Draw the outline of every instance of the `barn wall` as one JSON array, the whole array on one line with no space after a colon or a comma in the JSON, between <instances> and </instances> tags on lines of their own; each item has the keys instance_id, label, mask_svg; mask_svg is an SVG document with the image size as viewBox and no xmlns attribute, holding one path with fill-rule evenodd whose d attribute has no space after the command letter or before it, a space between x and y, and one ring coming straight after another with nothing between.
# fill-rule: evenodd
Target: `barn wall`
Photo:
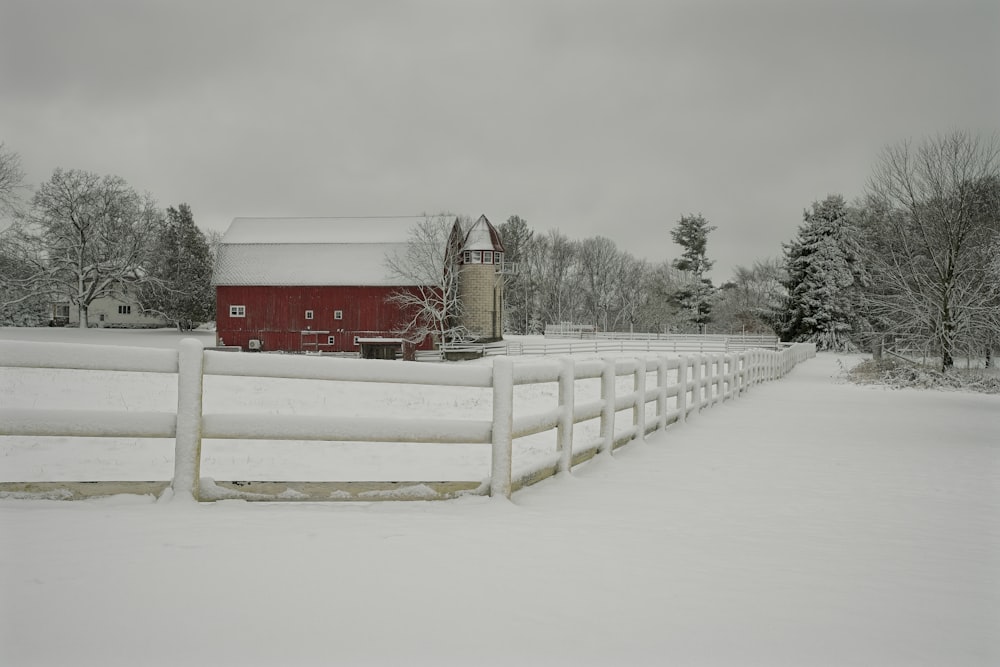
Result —
<instances>
[{"instance_id":1,"label":"barn wall","mask_svg":"<svg viewBox=\"0 0 1000 667\"><path fill-rule=\"evenodd\" d=\"M398 337L398 326L406 320L398 307L387 302L388 295L402 288L369 286L357 287L334 286L300 287L220 286L216 288L217 304L217 339L220 344L235 345L248 349L250 339L260 339L264 350L340 352L356 352L360 349L354 342L354 337ZM230 317L230 308L233 304L245 306L245 317ZM417 349L432 349L432 341L428 338L417 345ZM336 310L343 311L343 320L334 319ZM306 310L313 310L313 320L306 320ZM328 335L335 337L332 344L327 342ZM330 333L302 334L309 331Z\"/></svg>"}]
</instances>

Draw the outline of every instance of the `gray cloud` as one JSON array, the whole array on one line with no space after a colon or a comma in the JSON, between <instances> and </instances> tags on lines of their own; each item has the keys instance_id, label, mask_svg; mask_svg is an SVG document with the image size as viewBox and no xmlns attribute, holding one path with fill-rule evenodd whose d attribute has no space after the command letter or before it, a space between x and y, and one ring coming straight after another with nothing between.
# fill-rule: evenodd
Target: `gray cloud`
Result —
<instances>
[{"instance_id":1,"label":"gray cloud","mask_svg":"<svg viewBox=\"0 0 1000 667\"><path fill-rule=\"evenodd\" d=\"M67 2L7 0L0 8L0 140L21 154L33 182L44 181L56 166L118 174L167 203L189 202L203 227L221 228L238 215L355 215L410 214L448 209L502 220L516 212L538 229L559 228L574 238L602 234L635 254L659 261L676 255L667 231L682 214L701 211L718 228L709 242L718 280L734 265L780 254L780 242L793 236L803 208L830 192L859 195L880 147L890 142L952 130L997 131L1000 94L998 80L1000 8L993 2L416 2Z\"/></svg>"}]
</instances>

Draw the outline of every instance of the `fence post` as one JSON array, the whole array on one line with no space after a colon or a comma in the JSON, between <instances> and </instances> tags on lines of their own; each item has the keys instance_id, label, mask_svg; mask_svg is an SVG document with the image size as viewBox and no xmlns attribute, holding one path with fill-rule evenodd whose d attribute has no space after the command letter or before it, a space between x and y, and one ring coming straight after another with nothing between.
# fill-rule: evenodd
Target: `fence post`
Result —
<instances>
[{"instance_id":1,"label":"fence post","mask_svg":"<svg viewBox=\"0 0 1000 667\"><path fill-rule=\"evenodd\" d=\"M717 391L718 401L720 404L726 400L726 387L728 376L728 356L724 353L719 355L718 360L718 387Z\"/></svg>"},{"instance_id":2,"label":"fence post","mask_svg":"<svg viewBox=\"0 0 1000 667\"><path fill-rule=\"evenodd\" d=\"M717 399L719 403L723 402L725 398L726 370L726 355L721 353L718 357L717 395Z\"/></svg>"},{"instance_id":3,"label":"fence post","mask_svg":"<svg viewBox=\"0 0 1000 667\"><path fill-rule=\"evenodd\" d=\"M512 448L513 404L513 363L510 357L496 357L493 364L493 396L492 451L490 493L492 497L501 496L510 499L512 491Z\"/></svg>"},{"instance_id":4,"label":"fence post","mask_svg":"<svg viewBox=\"0 0 1000 667\"><path fill-rule=\"evenodd\" d=\"M693 410L692 415L696 415L700 411L702 402L702 393L703 365L705 358L700 354L695 357L693 370L692 406Z\"/></svg>"},{"instance_id":5,"label":"fence post","mask_svg":"<svg viewBox=\"0 0 1000 667\"><path fill-rule=\"evenodd\" d=\"M658 402L658 431L665 431L667 424L668 400L668 386L669 380L668 359L662 356L658 358L657 377L657 386L659 391Z\"/></svg>"},{"instance_id":6,"label":"fence post","mask_svg":"<svg viewBox=\"0 0 1000 667\"><path fill-rule=\"evenodd\" d=\"M174 497L182 495L197 501L200 496L200 468L202 424L204 348L201 341L186 337L178 343L177 409L175 433L175 448L174 475L171 486Z\"/></svg>"},{"instance_id":7,"label":"fence post","mask_svg":"<svg viewBox=\"0 0 1000 667\"><path fill-rule=\"evenodd\" d=\"M706 388L707 392L705 403L707 407L713 407L718 398L718 389L717 385L718 381L717 374L717 356L711 353L708 357L708 363L706 364L707 384Z\"/></svg>"},{"instance_id":8,"label":"fence post","mask_svg":"<svg viewBox=\"0 0 1000 667\"><path fill-rule=\"evenodd\" d=\"M705 404L708 408L713 407L718 399L718 394L717 360L717 356L713 354L708 356L706 367L707 381L707 394Z\"/></svg>"},{"instance_id":9,"label":"fence post","mask_svg":"<svg viewBox=\"0 0 1000 667\"><path fill-rule=\"evenodd\" d=\"M684 424L687 418L687 411L688 399L687 401L688 383L688 358L685 356L680 357L677 373L677 382L678 390L676 402L679 412L679 423Z\"/></svg>"},{"instance_id":10,"label":"fence post","mask_svg":"<svg viewBox=\"0 0 1000 667\"><path fill-rule=\"evenodd\" d=\"M733 384L732 391L734 399L739 397L741 392L742 364L743 352L736 352L732 355L733 359L733 371L732 380Z\"/></svg>"},{"instance_id":11,"label":"fence post","mask_svg":"<svg viewBox=\"0 0 1000 667\"><path fill-rule=\"evenodd\" d=\"M609 454L613 452L615 417L615 360L605 358L601 379L601 396L604 403L601 415L600 432L602 440L599 451Z\"/></svg>"},{"instance_id":12,"label":"fence post","mask_svg":"<svg viewBox=\"0 0 1000 667\"><path fill-rule=\"evenodd\" d=\"M745 394L748 388L748 375L749 357L750 353L745 350L739 354L737 363L738 365L738 384L739 396Z\"/></svg>"},{"instance_id":13,"label":"fence post","mask_svg":"<svg viewBox=\"0 0 1000 667\"><path fill-rule=\"evenodd\" d=\"M729 367L729 398L733 399L739 396L739 386L740 360L739 355L734 352L733 354L727 354L727 364Z\"/></svg>"},{"instance_id":14,"label":"fence post","mask_svg":"<svg viewBox=\"0 0 1000 667\"><path fill-rule=\"evenodd\" d=\"M559 395L558 399L561 412L557 430L557 449L561 452L558 467L558 472L570 472L572 464L572 451L575 405L575 361L571 358L563 358L561 362L561 368L559 378Z\"/></svg>"},{"instance_id":15,"label":"fence post","mask_svg":"<svg viewBox=\"0 0 1000 667\"><path fill-rule=\"evenodd\" d=\"M635 397L636 395L633 411L633 424L636 430L635 439L644 440L645 436L645 418L646 398L645 394L646 382L646 362L645 358L636 357L636 368L634 373L633 386Z\"/></svg>"}]
</instances>

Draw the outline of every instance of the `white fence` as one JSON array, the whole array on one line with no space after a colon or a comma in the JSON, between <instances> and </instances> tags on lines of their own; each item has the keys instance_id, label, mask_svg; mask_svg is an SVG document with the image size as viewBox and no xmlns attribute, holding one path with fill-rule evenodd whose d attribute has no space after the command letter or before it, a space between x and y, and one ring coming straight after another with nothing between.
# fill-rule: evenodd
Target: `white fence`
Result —
<instances>
[{"instance_id":1,"label":"white fence","mask_svg":"<svg viewBox=\"0 0 1000 667\"><path fill-rule=\"evenodd\" d=\"M780 351L758 349L735 353L677 357L585 359L561 358L517 362L509 357L497 357L489 364L418 364L402 362L258 354L239 354L205 350L197 340L185 339L177 351L9 341L0 341L0 366L177 374L177 412L77 411L41 408L0 410L0 435L141 438L175 438L174 475L170 482L77 482L0 482L0 494L62 493L65 498L121 492L159 492L169 486L174 494L196 498L241 497L253 500L302 499L411 499L413 487L432 490L418 498L444 498L471 492L509 497L512 492L628 442L687 419L703 409L740 396L756 383L778 378L815 353L814 345L796 344ZM200 477L202 438L284 441L482 443L492 445L491 469L487 481L373 483L219 482L206 495ZM237 376L488 388L492 390L492 419L358 418L330 416L215 414L202 411L203 379L206 375ZM513 439L554 430L559 460L512 479ZM538 412L514 415L514 386L557 382L558 404ZM574 424L599 418L600 436L592 442L573 444ZM576 381L600 378L600 399L584 403L575 400ZM616 396L615 379L631 375L633 391ZM629 427L615 429L619 412L631 412ZM655 419L647 420L647 405L655 402Z\"/></svg>"},{"instance_id":2,"label":"white fence","mask_svg":"<svg viewBox=\"0 0 1000 667\"><path fill-rule=\"evenodd\" d=\"M739 352L757 348L778 349L780 345L778 338L772 335L676 334L611 333L607 332L591 333L585 336L573 334L552 334L547 332L543 341L503 341L482 344L468 343L447 345L446 351L453 354L472 356L522 356L526 355L547 356L586 354L672 353L677 354L691 353L704 354ZM417 352L418 358L440 358L440 351Z\"/></svg>"}]
</instances>

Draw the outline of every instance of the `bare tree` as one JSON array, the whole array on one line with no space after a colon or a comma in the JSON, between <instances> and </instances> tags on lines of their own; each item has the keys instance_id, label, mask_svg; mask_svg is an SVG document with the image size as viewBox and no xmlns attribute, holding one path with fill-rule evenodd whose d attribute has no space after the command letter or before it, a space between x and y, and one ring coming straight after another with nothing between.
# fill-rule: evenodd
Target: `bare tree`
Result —
<instances>
[{"instance_id":1,"label":"bare tree","mask_svg":"<svg viewBox=\"0 0 1000 667\"><path fill-rule=\"evenodd\" d=\"M646 322L648 327L653 328L659 331L667 332L683 323L684 315L672 296L688 280L684 271L674 268L671 261L664 261L649 268L645 286L647 293L647 298L642 308L641 319Z\"/></svg>"},{"instance_id":2,"label":"bare tree","mask_svg":"<svg viewBox=\"0 0 1000 667\"><path fill-rule=\"evenodd\" d=\"M584 294L583 302L588 316L593 324L604 331L608 330L609 318L619 292L618 285L622 277L623 258L613 241L604 237L591 237L580 242L577 256Z\"/></svg>"},{"instance_id":3,"label":"bare tree","mask_svg":"<svg viewBox=\"0 0 1000 667\"><path fill-rule=\"evenodd\" d=\"M580 300L580 292L577 288L577 254L579 245L557 230L551 230L536 243L537 252L533 260L537 264L539 276L539 310L541 319L546 323L556 323L573 320L577 314L576 307Z\"/></svg>"},{"instance_id":4,"label":"bare tree","mask_svg":"<svg viewBox=\"0 0 1000 667\"><path fill-rule=\"evenodd\" d=\"M140 196L119 177L98 175L87 171L57 169L50 180L40 186L31 201L30 207L22 217L23 225L20 231L24 259L32 268L31 285L36 293L61 294L79 309L80 328L88 327L87 311L90 305L97 298L120 295L146 279L144 266L151 231L163 217L149 196Z\"/></svg>"},{"instance_id":5,"label":"bare tree","mask_svg":"<svg viewBox=\"0 0 1000 667\"><path fill-rule=\"evenodd\" d=\"M19 208L20 200L20 191L24 189L24 182L25 173L22 168L19 154L6 149L4 144L0 142L0 218L6 215L14 215Z\"/></svg>"},{"instance_id":6,"label":"bare tree","mask_svg":"<svg viewBox=\"0 0 1000 667\"><path fill-rule=\"evenodd\" d=\"M615 301L618 307L615 319L615 325L622 324L627 324L630 332L634 331L636 327L640 322L644 307L650 296L650 276L651 272L648 262L637 259L628 253L622 252L619 272L615 282Z\"/></svg>"},{"instance_id":7,"label":"bare tree","mask_svg":"<svg viewBox=\"0 0 1000 667\"><path fill-rule=\"evenodd\" d=\"M418 343L431 335L441 344L465 338L469 332L459 324L462 305L458 293L458 267L449 245L456 218L448 213L434 216L427 216L412 229L405 250L390 254L385 261L388 272L408 285L391 293L389 300L405 314L405 321L400 323L400 331L409 343Z\"/></svg>"},{"instance_id":8,"label":"bare tree","mask_svg":"<svg viewBox=\"0 0 1000 667\"><path fill-rule=\"evenodd\" d=\"M0 142L0 325L37 324L42 318L41 298L30 290L31 265L26 261L17 227L4 218L17 215L21 208L20 191L24 189L23 181L25 174L21 166L19 155L6 149Z\"/></svg>"},{"instance_id":9,"label":"bare tree","mask_svg":"<svg viewBox=\"0 0 1000 667\"><path fill-rule=\"evenodd\" d=\"M985 141L961 132L929 140L916 147L906 142L886 149L875 167L868 189L866 261L874 283L867 300L872 320L928 343L940 358L943 371L952 367L962 345L989 345L1000 333L1000 289L990 273L990 249L1000 231L1000 199L997 195L1000 172L1000 144L995 136Z\"/></svg>"},{"instance_id":10,"label":"bare tree","mask_svg":"<svg viewBox=\"0 0 1000 667\"><path fill-rule=\"evenodd\" d=\"M754 333L773 333L787 292L782 282L784 273L781 263L774 258L755 262L751 267L735 266L732 279L724 283L716 294L716 301L713 307L714 324L717 329Z\"/></svg>"}]
</instances>

